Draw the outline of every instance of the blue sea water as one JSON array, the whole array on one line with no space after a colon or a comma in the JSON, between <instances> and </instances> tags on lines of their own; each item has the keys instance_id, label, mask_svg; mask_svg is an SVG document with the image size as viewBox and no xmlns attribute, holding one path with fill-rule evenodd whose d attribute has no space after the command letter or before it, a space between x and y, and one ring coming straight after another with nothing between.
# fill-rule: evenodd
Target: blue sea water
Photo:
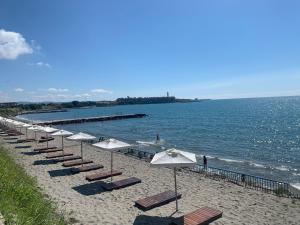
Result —
<instances>
[{"instance_id":1,"label":"blue sea water","mask_svg":"<svg viewBox=\"0 0 300 225\"><path fill-rule=\"evenodd\" d=\"M272 98L235 99L231 100L214 100L196 103L155 104L147 105L132 105L83 109L72 109L66 112L35 114L22 115L21 117L32 120L47 120L64 119L105 115L135 113L145 113L149 116L144 118L66 125L58 127L75 132L86 132L98 136L113 137L127 141L144 150L155 151L173 147L196 153L199 157L200 163L202 154L208 156L208 164L212 166L292 183L300 183L300 97L277 97ZM162 140L159 145L154 145L157 132Z\"/></svg>"}]
</instances>

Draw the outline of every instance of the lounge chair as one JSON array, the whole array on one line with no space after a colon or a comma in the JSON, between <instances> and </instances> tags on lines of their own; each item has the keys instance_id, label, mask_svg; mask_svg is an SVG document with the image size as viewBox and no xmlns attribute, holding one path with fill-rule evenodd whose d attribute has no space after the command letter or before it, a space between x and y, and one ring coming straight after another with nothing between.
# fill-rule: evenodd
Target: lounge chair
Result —
<instances>
[{"instance_id":1,"label":"lounge chair","mask_svg":"<svg viewBox=\"0 0 300 225\"><path fill-rule=\"evenodd\" d=\"M114 176L117 176L122 174L122 172L118 171L112 171L112 174L111 171L107 172L104 172L93 174L86 176L86 180L91 181L89 182L93 181L100 180Z\"/></svg>"},{"instance_id":2,"label":"lounge chair","mask_svg":"<svg viewBox=\"0 0 300 225\"><path fill-rule=\"evenodd\" d=\"M63 149L59 148L53 148L55 149L41 150L40 149L39 153L46 153L59 152L63 151Z\"/></svg>"},{"instance_id":3,"label":"lounge chair","mask_svg":"<svg viewBox=\"0 0 300 225\"><path fill-rule=\"evenodd\" d=\"M147 210L163 205L173 201L176 200L176 195L174 191L166 191L152 196L137 200L135 203L135 205L139 208L143 210ZM178 194L177 192L177 199L179 199L181 198L181 194Z\"/></svg>"},{"instance_id":4,"label":"lounge chair","mask_svg":"<svg viewBox=\"0 0 300 225\"><path fill-rule=\"evenodd\" d=\"M128 178L112 182L113 183L109 183L101 184L101 185L105 190L109 190L125 188L126 187L137 184L137 183L141 183L141 180L135 177L130 177L132 178Z\"/></svg>"},{"instance_id":5,"label":"lounge chair","mask_svg":"<svg viewBox=\"0 0 300 225\"><path fill-rule=\"evenodd\" d=\"M91 160L80 160L82 159L70 162L66 162L62 164L64 167L70 167L77 166L85 164L93 163L93 161Z\"/></svg>"},{"instance_id":6,"label":"lounge chair","mask_svg":"<svg viewBox=\"0 0 300 225\"><path fill-rule=\"evenodd\" d=\"M93 165L89 165L81 166L77 168L73 168L72 167L71 172L75 174L75 173L86 172L99 169L103 168L105 166L98 164L91 164Z\"/></svg>"},{"instance_id":7,"label":"lounge chair","mask_svg":"<svg viewBox=\"0 0 300 225\"><path fill-rule=\"evenodd\" d=\"M45 157L48 159L57 158L63 157L70 156L74 155L71 153L66 153L58 152L60 153L55 153L49 154Z\"/></svg>"},{"instance_id":8,"label":"lounge chair","mask_svg":"<svg viewBox=\"0 0 300 225\"><path fill-rule=\"evenodd\" d=\"M195 211L180 217L174 219L170 224L171 225L207 225L212 222L222 217L222 212L218 210L206 207L202 208L201 208Z\"/></svg>"},{"instance_id":9,"label":"lounge chair","mask_svg":"<svg viewBox=\"0 0 300 225\"><path fill-rule=\"evenodd\" d=\"M42 138L37 142L40 143L44 143L45 142L54 140L54 139L52 136L51 138L45 139L46 138Z\"/></svg>"},{"instance_id":10,"label":"lounge chair","mask_svg":"<svg viewBox=\"0 0 300 225\"><path fill-rule=\"evenodd\" d=\"M20 139L16 141L18 142L16 143L22 143L33 142L36 140L34 139Z\"/></svg>"},{"instance_id":11,"label":"lounge chair","mask_svg":"<svg viewBox=\"0 0 300 225\"><path fill-rule=\"evenodd\" d=\"M81 159L81 157L79 156L67 156L65 157L61 157L56 159L52 159L56 162L63 162L75 160Z\"/></svg>"}]
</instances>

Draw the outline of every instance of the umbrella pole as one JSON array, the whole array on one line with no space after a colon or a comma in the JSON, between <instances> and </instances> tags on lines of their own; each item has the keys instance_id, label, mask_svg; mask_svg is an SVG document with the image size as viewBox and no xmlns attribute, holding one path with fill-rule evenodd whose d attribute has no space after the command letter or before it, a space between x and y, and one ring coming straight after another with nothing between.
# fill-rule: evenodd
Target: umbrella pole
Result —
<instances>
[{"instance_id":1,"label":"umbrella pole","mask_svg":"<svg viewBox=\"0 0 300 225\"><path fill-rule=\"evenodd\" d=\"M176 168L174 168L174 173L175 187L175 192L176 206L176 213L178 210L178 206L177 191L177 187L176 172Z\"/></svg>"},{"instance_id":2,"label":"umbrella pole","mask_svg":"<svg viewBox=\"0 0 300 225\"><path fill-rule=\"evenodd\" d=\"M111 150L111 184L113 180L112 174L113 166L113 153Z\"/></svg>"},{"instance_id":3,"label":"umbrella pole","mask_svg":"<svg viewBox=\"0 0 300 225\"><path fill-rule=\"evenodd\" d=\"M82 144L82 140L81 142L81 157L82 165L80 166L83 166L83 157Z\"/></svg>"},{"instance_id":4,"label":"umbrella pole","mask_svg":"<svg viewBox=\"0 0 300 225\"><path fill-rule=\"evenodd\" d=\"M62 135L62 146L63 156L63 158L65 154L64 153L64 144L63 140L64 142L63 137Z\"/></svg>"},{"instance_id":5,"label":"umbrella pole","mask_svg":"<svg viewBox=\"0 0 300 225\"><path fill-rule=\"evenodd\" d=\"M48 133L46 133L47 143L47 149L49 149L49 147L48 140L49 142L48 137Z\"/></svg>"}]
</instances>

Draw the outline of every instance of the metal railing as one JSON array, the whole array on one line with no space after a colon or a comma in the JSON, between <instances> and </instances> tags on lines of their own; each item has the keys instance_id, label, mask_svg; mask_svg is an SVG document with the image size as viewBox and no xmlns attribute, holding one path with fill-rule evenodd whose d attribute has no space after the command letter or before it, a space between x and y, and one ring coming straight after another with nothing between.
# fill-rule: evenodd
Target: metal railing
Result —
<instances>
[{"instance_id":1,"label":"metal railing","mask_svg":"<svg viewBox=\"0 0 300 225\"><path fill-rule=\"evenodd\" d=\"M296 198L300 199L300 191L295 189L288 183L255 176L243 173L213 167L209 167L205 168L202 164L198 164L193 167L186 170L190 171L195 172L214 179L222 179L236 184L242 186L253 189L262 191L268 193L274 194L278 196ZM147 161L151 161L155 153L153 153L136 149L128 148L130 149L120 150L119 152L126 155L137 158Z\"/></svg>"}]
</instances>

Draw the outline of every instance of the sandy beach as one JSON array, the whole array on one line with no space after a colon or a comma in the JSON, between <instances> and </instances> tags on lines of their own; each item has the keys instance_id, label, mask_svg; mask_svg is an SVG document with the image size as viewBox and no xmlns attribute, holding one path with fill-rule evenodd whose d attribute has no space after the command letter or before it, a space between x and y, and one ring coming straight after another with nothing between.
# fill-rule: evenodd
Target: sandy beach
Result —
<instances>
[{"instance_id":1,"label":"sandy beach","mask_svg":"<svg viewBox=\"0 0 300 225\"><path fill-rule=\"evenodd\" d=\"M175 211L175 202L144 212L134 206L134 201L147 196L174 189L174 182L172 170L165 168L154 168L147 162L120 154L114 154L114 169L120 170L124 173L113 180L131 177L136 177L142 180L142 183L118 190L110 191L103 191L98 182L90 183L85 180L85 176L100 171L110 171L110 153L88 145L84 143L84 158L92 160L96 163L102 164L105 168L98 170L74 175L70 175L60 163L54 164L45 158L46 154L29 154L36 145L32 143L32 148L15 148L16 144L8 144L0 137L1 145L5 146L17 163L23 166L28 174L36 178L42 192L49 198L56 203L58 208L72 224L79 224L123 225L166 224L170 221L169 216ZM286 224L295 225L300 223L300 201L281 197L242 187L228 182L209 179L202 175L188 172L178 172L178 189L182 196L179 202L179 212L174 216L179 216L205 206L214 208L223 211L223 217L212 224L218 225L237 224L252 224L279 225ZM80 156L80 147L78 142L65 141L66 151ZM60 146L61 139L57 138L49 145ZM45 146L44 143L37 146ZM17 144L21 146L28 144Z\"/></svg>"}]
</instances>

